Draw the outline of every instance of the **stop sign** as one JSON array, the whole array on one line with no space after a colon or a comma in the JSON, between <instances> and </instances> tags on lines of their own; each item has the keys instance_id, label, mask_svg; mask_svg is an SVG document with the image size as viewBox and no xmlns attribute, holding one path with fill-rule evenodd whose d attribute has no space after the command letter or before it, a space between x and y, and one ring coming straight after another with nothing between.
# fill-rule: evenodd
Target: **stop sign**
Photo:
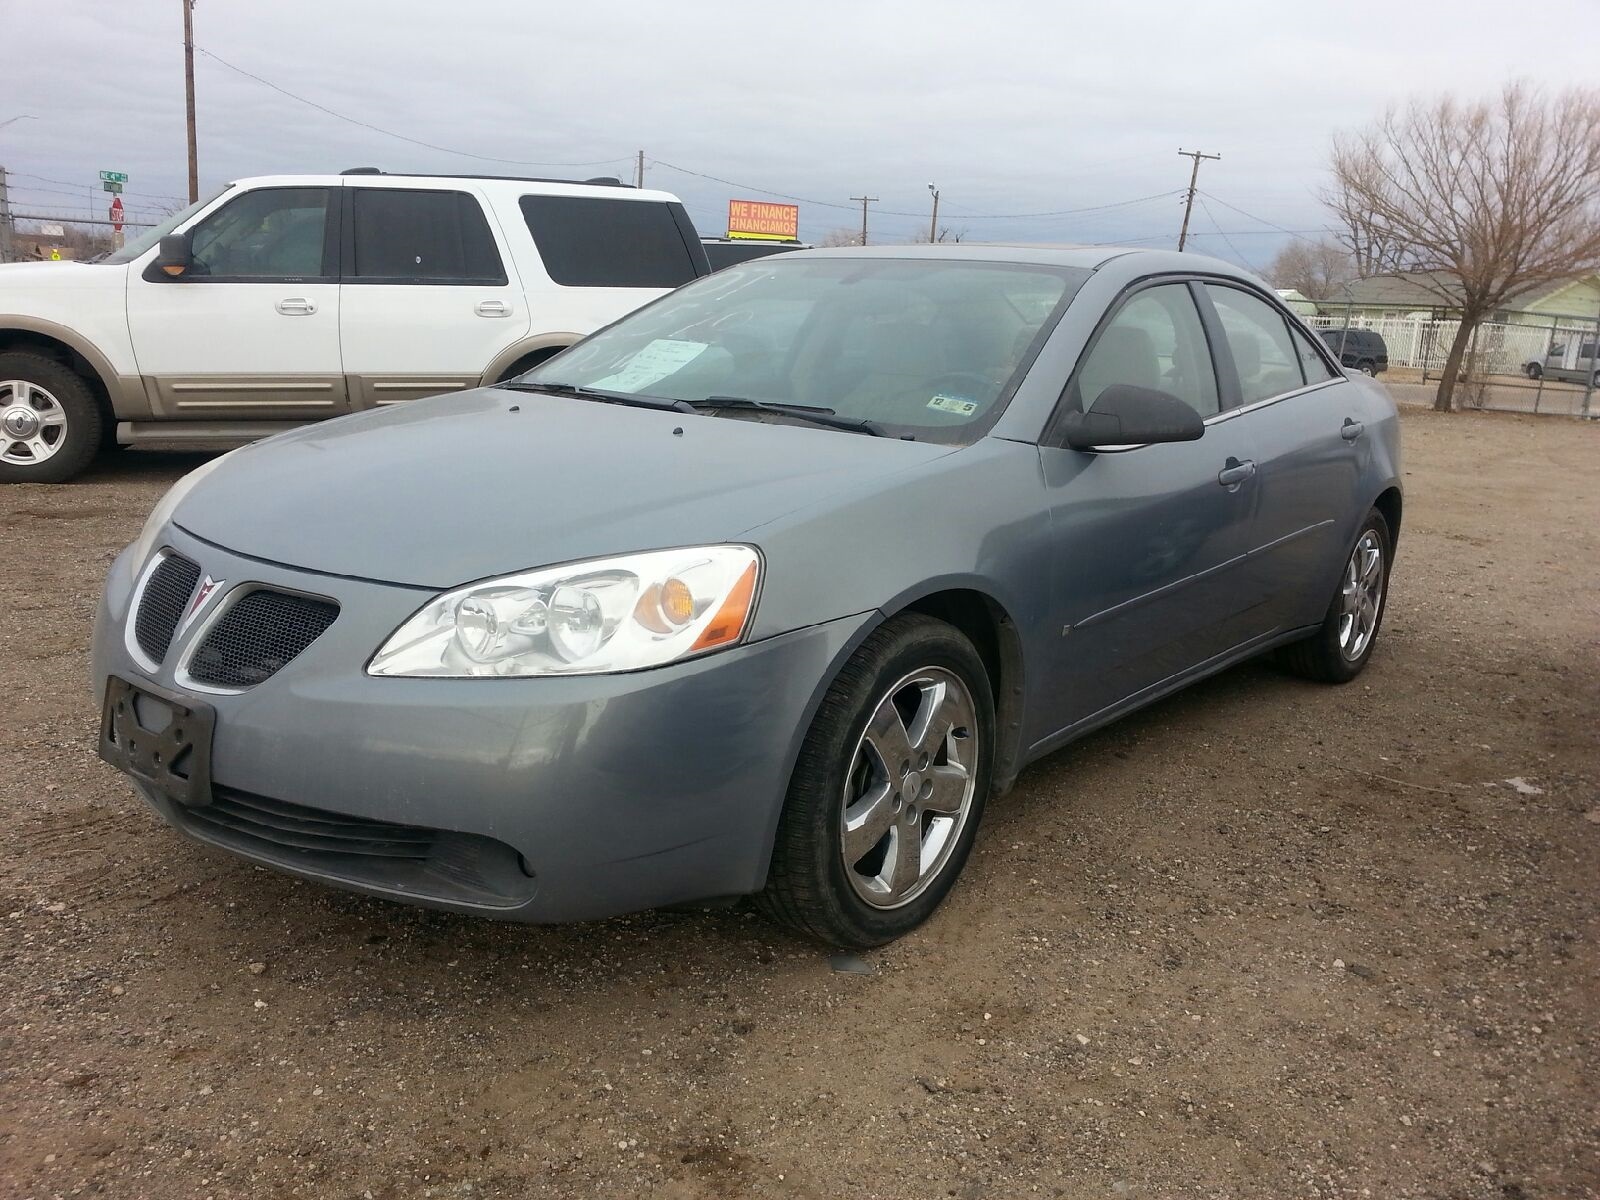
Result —
<instances>
[{"instance_id":1,"label":"stop sign","mask_svg":"<svg viewBox=\"0 0 1600 1200\"><path fill-rule=\"evenodd\" d=\"M109 212L110 221L115 232L121 232L124 224L124 207L120 195L115 195L112 201Z\"/></svg>"}]
</instances>

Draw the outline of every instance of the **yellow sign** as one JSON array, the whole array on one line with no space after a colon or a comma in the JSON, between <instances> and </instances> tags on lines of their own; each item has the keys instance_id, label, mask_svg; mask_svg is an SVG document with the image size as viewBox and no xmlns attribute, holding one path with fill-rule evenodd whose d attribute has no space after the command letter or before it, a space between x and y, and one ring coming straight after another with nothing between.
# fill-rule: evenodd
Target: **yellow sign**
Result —
<instances>
[{"instance_id":1,"label":"yellow sign","mask_svg":"<svg viewBox=\"0 0 1600 1200\"><path fill-rule=\"evenodd\" d=\"M798 239L798 205L743 200L729 200L727 238L736 239L794 241Z\"/></svg>"}]
</instances>

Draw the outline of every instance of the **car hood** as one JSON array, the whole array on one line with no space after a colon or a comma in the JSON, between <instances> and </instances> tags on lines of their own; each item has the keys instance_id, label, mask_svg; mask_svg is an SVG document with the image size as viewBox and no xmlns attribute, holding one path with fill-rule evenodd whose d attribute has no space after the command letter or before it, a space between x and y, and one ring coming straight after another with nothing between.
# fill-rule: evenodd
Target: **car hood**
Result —
<instances>
[{"instance_id":1,"label":"car hood","mask_svg":"<svg viewBox=\"0 0 1600 1200\"><path fill-rule=\"evenodd\" d=\"M124 284L124 271L118 267L64 260L0 264L0 295L27 294L43 289L71 289L113 287L121 288ZM0 311L5 311L5 304L0 300Z\"/></svg>"},{"instance_id":2,"label":"car hood","mask_svg":"<svg viewBox=\"0 0 1600 1200\"><path fill-rule=\"evenodd\" d=\"M590 557L681 545L739 540L768 521L930 462L956 448L805 426L645 409L502 389L478 389L307 426L240 450L196 484L177 506L172 519L190 533L241 554L314 571L438 589L500 574Z\"/></svg>"}]
</instances>

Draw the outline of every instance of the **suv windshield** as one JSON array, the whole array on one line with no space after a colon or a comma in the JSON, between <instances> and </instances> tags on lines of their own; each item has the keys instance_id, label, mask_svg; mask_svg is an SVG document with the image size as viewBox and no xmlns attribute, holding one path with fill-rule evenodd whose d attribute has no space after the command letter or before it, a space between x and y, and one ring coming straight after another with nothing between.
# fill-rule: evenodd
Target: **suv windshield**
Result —
<instances>
[{"instance_id":1,"label":"suv windshield","mask_svg":"<svg viewBox=\"0 0 1600 1200\"><path fill-rule=\"evenodd\" d=\"M998 418L1035 353L1088 272L1071 268L964 261L780 256L733 267L668 295L521 377L520 383L582 388L705 405L717 415L769 420L801 419L764 406L798 406L871 425L873 431L945 442L971 442Z\"/></svg>"},{"instance_id":2,"label":"suv windshield","mask_svg":"<svg viewBox=\"0 0 1600 1200\"><path fill-rule=\"evenodd\" d=\"M128 242L121 248L96 261L104 265L119 265L131 262L156 245L161 239L214 200L227 188L217 190L170 216L137 238Z\"/></svg>"}]
</instances>

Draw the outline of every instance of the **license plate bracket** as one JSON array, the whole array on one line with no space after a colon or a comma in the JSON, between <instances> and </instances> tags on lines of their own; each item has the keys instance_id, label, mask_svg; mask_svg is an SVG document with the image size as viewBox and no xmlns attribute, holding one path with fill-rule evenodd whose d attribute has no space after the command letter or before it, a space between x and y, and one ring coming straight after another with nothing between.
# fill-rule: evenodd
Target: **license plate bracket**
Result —
<instances>
[{"instance_id":1,"label":"license plate bracket","mask_svg":"<svg viewBox=\"0 0 1600 1200\"><path fill-rule=\"evenodd\" d=\"M211 798L211 751L216 711L208 704L146 683L134 684L115 675L107 677L98 753L106 761L175 802L189 806L207 805Z\"/></svg>"}]
</instances>

